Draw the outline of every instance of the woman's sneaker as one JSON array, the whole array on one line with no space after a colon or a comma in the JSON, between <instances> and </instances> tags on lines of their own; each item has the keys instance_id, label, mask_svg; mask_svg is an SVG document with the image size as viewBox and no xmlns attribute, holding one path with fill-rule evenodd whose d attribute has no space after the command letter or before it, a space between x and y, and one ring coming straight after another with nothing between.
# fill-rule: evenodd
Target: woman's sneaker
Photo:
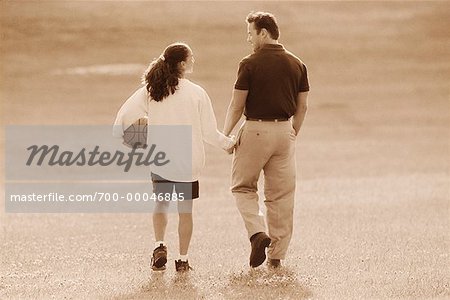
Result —
<instances>
[{"instance_id":1,"label":"woman's sneaker","mask_svg":"<svg viewBox=\"0 0 450 300\"><path fill-rule=\"evenodd\" d=\"M167 247L162 244L159 244L161 245L154 249L153 254L151 261L153 271L162 271L166 269L167 255Z\"/></svg>"},{"instance_id":2,"label":"woman's sneaker","mask_svg":"<svg viewBox=\"0 0 450 300\"><path fill-rule=\"evenodd\" d=\"M175 265L177 273L178 272L185 272L190 270L194 270L190 266L188 261L182 261L180 258L179 260L175 260Z\"/></svg>"}]
</instances>

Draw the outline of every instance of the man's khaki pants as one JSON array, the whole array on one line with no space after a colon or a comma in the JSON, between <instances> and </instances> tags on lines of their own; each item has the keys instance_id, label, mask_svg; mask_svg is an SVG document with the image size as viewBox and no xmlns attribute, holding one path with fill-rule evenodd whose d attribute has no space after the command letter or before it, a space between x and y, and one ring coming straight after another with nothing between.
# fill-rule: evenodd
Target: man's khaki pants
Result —
<instances>
[{"instance_id":1,"label":"man's khaki pants","mask_svg":"<svg viewBox=\"0 0 450 300\"><path fill-rule=\"evenodd\" d=\"M264 187L265 203L267 210L267 218L268 234L272 241L268 251L268 257L272 259L284 259L291 239L293 227L293 215L295 191L295 175L296 171L295 160L295 132L290 121L275 122L247 121L242 126L238 135L237 147L233 158L232 171L232 185L231 189L236 201L237 206L244 221L249 237L259 232L266 232L266 228L263 214L260 209L258 202L257 183L262 170L264 174Z\"/></svg>"}]
</instances>

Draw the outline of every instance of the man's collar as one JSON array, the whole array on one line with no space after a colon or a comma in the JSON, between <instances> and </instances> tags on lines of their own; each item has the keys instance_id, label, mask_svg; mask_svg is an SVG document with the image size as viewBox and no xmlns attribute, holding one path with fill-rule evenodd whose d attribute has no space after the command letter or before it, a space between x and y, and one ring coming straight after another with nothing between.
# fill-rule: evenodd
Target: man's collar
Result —
<instances>
[{"instance_id":1,"label":"man's collar","mask_svg":"<svg viewBox=\"0 0 450 300\"><path fill-rule=\"evenodd\" d=\"M259 50L284 50L284 46L281 44L265 44L261 46Z\"/></svg>"}]
</instances>

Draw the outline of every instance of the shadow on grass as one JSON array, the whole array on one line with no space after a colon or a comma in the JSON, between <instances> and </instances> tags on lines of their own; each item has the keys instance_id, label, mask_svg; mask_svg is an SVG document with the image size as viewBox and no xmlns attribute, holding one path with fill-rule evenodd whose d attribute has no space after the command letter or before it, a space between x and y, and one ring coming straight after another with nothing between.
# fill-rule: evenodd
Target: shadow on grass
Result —
<instances>
[{"instance_id":1,"label":"shadow on grass","mask_svg":"<svg viewBox=\"0 0 450 300\"><path fill-rule=\"evenodd\" d=\"M192 283L191 274L187 273L175 273L174 277L169 277L163 272L153 272L147 283L143 284L139 290L132 294L124 295L119 298L122 299L198 299L198 292L196 286Z\"/></svg>"},{"instance_id":2,"label":"shadow on grass","mask_svg":"<svg viewBox=\"0 0 450 300\"><path fill-rule=\"evenodd\" d=\"M260 269L252 269L231 274L229 279L229 283L226 285L223 293L226 299L247 299L251 298L256 299L306 299L312 297L312 292L298 281L296 273L284 267L274 270L262 268Z\"/></svg>"}]
</instances>

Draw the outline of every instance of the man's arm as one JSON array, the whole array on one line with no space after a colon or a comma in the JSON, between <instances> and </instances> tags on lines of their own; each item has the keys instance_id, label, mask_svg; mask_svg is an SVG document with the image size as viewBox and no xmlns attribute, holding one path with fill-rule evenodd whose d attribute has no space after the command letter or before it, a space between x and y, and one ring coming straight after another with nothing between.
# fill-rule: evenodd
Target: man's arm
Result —
<instances>
[{"instance_id":1,"label":"man's arm","mask_svg":"<svg viewBox=\"0 0 450 300\"><path fill-rule=\"evenodd\" d=\"M231 132L239 120L244 110L247 97L248 93L248 90L242 90L234 89L232 94L232 98L228 108L224 126L223 131L223 135L229 136Z\"/></svg>"},{"instance_id":2,"label":"man's arm","mask_svg":"<svg viewBox=\"0 0 450 300\"><path fill-rule=\"evenodd\" d=\"M296 133L297 136L299 132L305 117L307 109L307 100L308 92L300 92L297 97L297 108L296 112L293 117L293 122L292 120L293 127Z\"/></svg>"}]
</instances>

